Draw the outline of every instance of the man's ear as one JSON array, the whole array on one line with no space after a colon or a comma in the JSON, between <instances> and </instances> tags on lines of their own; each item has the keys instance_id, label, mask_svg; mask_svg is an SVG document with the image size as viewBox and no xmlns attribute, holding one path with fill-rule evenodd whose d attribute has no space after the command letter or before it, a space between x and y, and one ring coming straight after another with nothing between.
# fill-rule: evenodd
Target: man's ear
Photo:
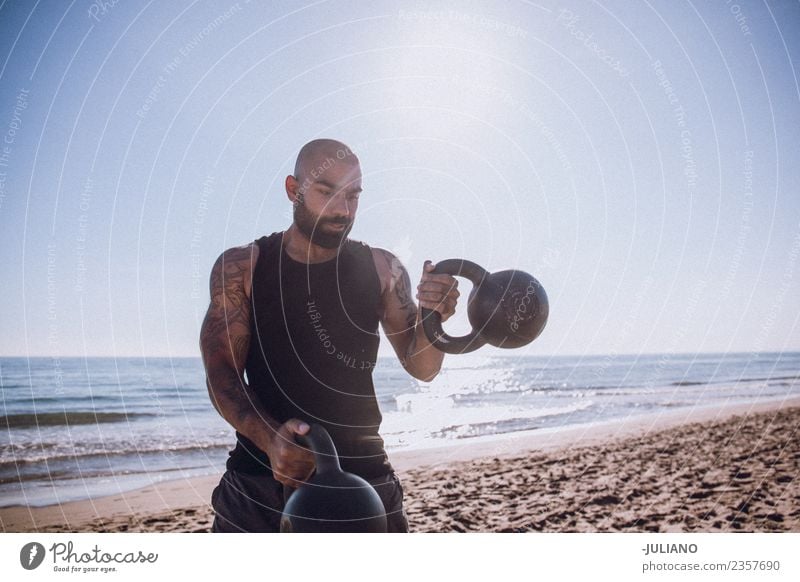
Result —
<instances>
[{"instance_id":1,"label":"man's ear","mask_svg":"<svg viewBox=\"0 0 800 582\"><path fill-rule=\"evenodd\" d=\"M302 202L302 194L300 191L300 185L296 178L291 175L287 175L285 182L285 188L287 195L288 199L293 203Z\"/></svg>"}]
</instances>

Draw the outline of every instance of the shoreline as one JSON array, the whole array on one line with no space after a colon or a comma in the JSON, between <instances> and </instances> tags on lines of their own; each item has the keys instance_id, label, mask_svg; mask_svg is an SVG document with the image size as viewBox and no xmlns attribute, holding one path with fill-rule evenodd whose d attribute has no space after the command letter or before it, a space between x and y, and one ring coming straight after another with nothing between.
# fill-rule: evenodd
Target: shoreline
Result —
<instances>
[{"instance_id":1,"label":"shoreline","mask_svg":"<svg viewBox=\"0 0 800 582\"><path fill-rule=\"evenodd\" d=\"M466 462L489 456L512 456L528 452L546 452L567 448L596 445L612 440L645 435L650 432L666 430L688 423L723 420L732 416L755 414L790 407L800 407L800 395L789 399L751 402L747 403L736 402L723 405L711 405L667 412L662 411L622 418L563 427L548 428L467 439L443 445L436 445L410 450L400 449L390 454L390 461L398 473L418 468L436 467L453 463Z\"/></svg>"},{"instance_id":2,"label":"shoreline","mask_svg":"<svg viewBox=\"0 0 800 582\"><path fill-rule=\"evenodd\" d=\"M390 452L390 459L406 490L406 508L413 531L742 531L752 505L763 497L767 506L782 508L755 519L752 531L800 530L800 449L797 436L800 416L800 396L785 400L726 405L656 413L600 423L470 439L438 447ZM207 532L213 519L209 498L221 475L217 475L167 481L121 494L40 507L11 506L0 509L0 526L4 532L79 532L84 531L133 532L164 531ZM657 461L693 473L683 485L666 494L656 486L660 506L641 518L631 506L616 512L626 501L647 499L648 491L635 489L623 498L617 490L628 490L636 475L614 485L614 479L639 463L646 474ZM771 456L772 466L761 467L762 480L753 479L754 470L734 472L718 465L760 460L756 454L742 456L741 448L760 432L760 440L778 441L786 455ZM754 491L738 502L740 509L720 524L711 510L674 522L675 511L706 500L741 496L751 484ZM595 521L569 515L562 508L574 505L588 515L596 506L607 511ZM773 500L764 480L771 470L776 480L771 489L784 492ZM670 489L672 475L648 475L649 479ZM692 524L709 514L709 529L696 530ZM599 489L608 492L603 503L593 502ZM619 515L624 515L630 527L619 529ZM711 445L712 458L697 453ZM549 512L543 522L536 508ZM710 473L716 476L713 485L705 479ZM552 514L566 518L560 525ZM652 515L664 515L663 525ZM554 482L559 495L551 497Z\"/></svg>"}]
</instances>

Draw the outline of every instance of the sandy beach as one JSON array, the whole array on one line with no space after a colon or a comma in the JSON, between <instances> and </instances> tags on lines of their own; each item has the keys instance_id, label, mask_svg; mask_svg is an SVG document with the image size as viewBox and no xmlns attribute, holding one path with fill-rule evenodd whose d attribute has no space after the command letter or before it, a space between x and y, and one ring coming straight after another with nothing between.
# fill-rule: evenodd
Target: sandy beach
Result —
<instances>
[{"instance_id":1,"label":"sandy beach","mask_svg":"<svg viewBox=\"0 0 800 582\"><path fill-rule=\"evenodd\" d=\"M409 521L413 532L800 532L800 398L788 401L692 410L560 430L539 431L441 448L400 452L390 456L404 486ZM207 532L214 517L208 501L219 475L161 484L116 496L38 508L12 507L0 509L0 527L6 532Z\"/></svg>"}]
</instances>

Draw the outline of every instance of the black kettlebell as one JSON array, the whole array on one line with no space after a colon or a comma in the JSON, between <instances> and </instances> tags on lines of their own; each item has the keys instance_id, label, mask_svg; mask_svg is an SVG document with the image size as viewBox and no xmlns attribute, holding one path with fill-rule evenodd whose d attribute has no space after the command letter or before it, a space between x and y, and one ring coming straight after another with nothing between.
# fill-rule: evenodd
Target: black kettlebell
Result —
<instances>
[{"instance_id":1,"label":"black kettlebell","mask_svg":"<svg viewBox=\"0 0 800 582\"><path fill-rule=\"evenodd\" d=\"M296 436L297 443L306 446L314 453L316 469L314 476L291 494L284 508L280 524L280 531L284 533L332 533L363 532L384 533L387 529L384 505L374 488L365 480L353 474L342 471L335 446L328 432L319 424L312 424L308 434Z\"/></svg>"},{"instance_id":2,"label":"black kettlebell","mask_svg":"<svg viewBox=\"0 0 800 582\"><path fill-rule=\"evenodd\" d=\"M469 334L459 337L452 337L444 333L441 323L441 316L437 311L422 308L423 327L428 340L441 351L452 354L468 353L488 344L503 348L516 348L526 345L538 337L546 325L549 309L547 296L541 284L530 274L517 270L506 270L490 274L481 267L471 261L459 259L447 259L437 263L432 273L466 277L474 284L469 296L467 311L472 330Z\"/></svg>"}]
</instances>

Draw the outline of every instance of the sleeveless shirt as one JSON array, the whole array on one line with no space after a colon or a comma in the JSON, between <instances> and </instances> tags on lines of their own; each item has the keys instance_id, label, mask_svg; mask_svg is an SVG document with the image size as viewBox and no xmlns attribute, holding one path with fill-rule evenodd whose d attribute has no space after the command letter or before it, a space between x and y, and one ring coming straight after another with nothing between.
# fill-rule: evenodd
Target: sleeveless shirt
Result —
<instances>
[{"instance_id":1,"label":"sleeveless shirt","mask_svg":"<svg viewBox=\"0 0 800 582\"><path fill-rule=\"evenodd\" d=\"M320 263L307 264L292 260L282 246L282 232L257 239L259 255L253 274L251 297L251 337L245 372L247 381L266 411L281 424L292 417L320 424L329 432L338 452L342 469L369 480L392 471L378 430L382 420L372 379L379 343L378 327L381 304L381 290L370 247L363 243L346 239L335 259ZM268 456L237 431L237 443L228 460L227 468L253 474L271 473Z\"/></svg>"}]
</instances>

